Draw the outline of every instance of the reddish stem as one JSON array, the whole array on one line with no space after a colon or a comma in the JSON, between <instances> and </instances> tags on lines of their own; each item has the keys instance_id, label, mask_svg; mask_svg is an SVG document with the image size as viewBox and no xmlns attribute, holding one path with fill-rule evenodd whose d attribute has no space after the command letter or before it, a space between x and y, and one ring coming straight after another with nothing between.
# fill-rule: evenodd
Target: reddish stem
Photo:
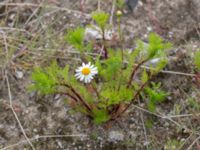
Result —
<instances>
[{"instance_id":1,"label":"reddish stem","mask_svg":"<svg viewBox=\"0 0 200 150\"><path fill-rule=\"evenodd\" d=\"M198 87L200 87L200 73L197 73L195 77L195 81L197 82L195 82Z\"/></svg>"},{"instance_id":2,"label":"reddish stem","mask_svg":"<svg viewBox=\"0 0 200 150\"><path fill-rule=\"evenodd\" d=\"M96 87L91 83L91 85L97 97L100 99L100 95Z\"/></svg>"},{"instance_id":3,"label":"reddish stem","mask_svg":"<svg viewBox=\"0 0 200 150\"><path fill-rule=\"evenodd\" d=\"M133 79L137 71L140 67L142 65L147 61L149 60L147 59L146 59L142 61L135 67L132 68L134 68L131 74L127 87L129 88L131 85Z\"/></svg>"},{"instance_id":4,"label":"reddish stem","mask_svg":"<svg viewBox=\"0 0 200 150\"><path fill-rule=\"evenodd\" d=\"M58 92L58 94L64 95L68 96L76 102L78 102L77 98L74 96L68 93L62 92Z\"/></svg>"},{"instance_id":5,"label":"reddish stem","mask_svg":"<svg viewBox=\"0 0 200 150\"><path fill-rule=\"evenodd\" d=\"M74 92L74 94L79 100L87 109L89 112L92 112L92 110L89 105L84 101L86 100L83 100L83 99L76 91L73 87L67 84L64 83L60 84L70 89L73 94Z\"/></svg>"},{"instance_id":6,"label":"reddish stem","mask_svg":"<svg viewBox=\"0 0 200 150\"><path fill-rule=\"evenodd\" d=\"M106 44L105 31L105 29L104 28L100 29L102 30L102 37L104 48L104 58L107 59L108 57L108 52L106 46L107 48Z\"/></svg>"},{"instance_id":7,"label":"reddish stem","mask_svg":"<svg viewBox=\"0 0 200 150\"><path fill-rule=\"evenodd\" d=\"M134 96L130 103L126 106L124 110L119 113L115 116L111 117L111 120L113 120L117 118L125 112L126 112L129 107L133 104L134 100L138 97L141 92L145 87L147 85L148 81L144 83L137 92Z\"/></svg>"}]
</instances>

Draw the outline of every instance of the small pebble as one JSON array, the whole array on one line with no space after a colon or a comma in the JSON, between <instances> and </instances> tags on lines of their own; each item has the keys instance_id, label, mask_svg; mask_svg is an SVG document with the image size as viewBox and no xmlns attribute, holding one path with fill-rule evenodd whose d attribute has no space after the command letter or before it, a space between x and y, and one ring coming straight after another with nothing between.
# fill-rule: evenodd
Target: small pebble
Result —
<instances>
[{"instance_id":1,"label":"small pebble","mask_svg":"<svg viewBox=\"0 0 200 150\"><path fill-rule=\"evenodd\" d=\"M22 71L16 71L16 76L18 79L22 79L24 75Z\"/></svg>"}]
</instances>

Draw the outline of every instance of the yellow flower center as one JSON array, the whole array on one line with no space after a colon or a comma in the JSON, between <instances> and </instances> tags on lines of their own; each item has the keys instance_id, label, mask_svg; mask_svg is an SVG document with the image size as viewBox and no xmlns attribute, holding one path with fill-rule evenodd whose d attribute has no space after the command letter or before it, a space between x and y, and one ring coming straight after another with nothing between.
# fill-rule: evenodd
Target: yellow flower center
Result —
<instances>
[{"instance_id":1,"label":"yellow flower center","mask_svg":"<svg viewBox=\"0 0 200 150\"><path fill-rule=\"evenodd\" d=\"M90 74L91 71L90 70L88 67L86 67L82 69L82 73L83 75L87 75Z\"/></svg>"}]
</instances>

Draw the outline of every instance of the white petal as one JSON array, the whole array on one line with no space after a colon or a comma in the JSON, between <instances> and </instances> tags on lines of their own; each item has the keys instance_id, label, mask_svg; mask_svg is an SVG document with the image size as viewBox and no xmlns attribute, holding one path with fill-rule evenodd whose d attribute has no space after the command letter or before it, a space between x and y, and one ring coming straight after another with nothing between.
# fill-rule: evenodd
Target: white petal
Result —
<instances>
[{"instance_id":1,"label":"white petal","mask_svg":"<svg viewBox=\"0 0 200 150\"><path fill-rule=\"evenodd\" d=\"M93 76L91 74L87 76L87 79L93 79Z\"/></svg>"},{"instance_id":2,"label":"white petal","mask_svg":"<svg viewBox=\"0 0 200 150\"><path fill-rule=\"evenodd\" d=\"M82 76L77 76L76 79L80 79L81 77Z\"/></svg>"},{"instance_id":3,"label":"white petal","mask_svg":"<svg viewBox=\"0 0 200 150\"><path fill-rule=\"evenodd\" d=\"M93 67L93 68L90 69L92 70L97 70L97 67Z\"/></svg>"},{"instance_id":4,"label":"white petal","mask_svg":"<svg viewBox=\"0 0 200 150\"><path fill-rule=\"evenodd\" d=\"M90 76L86 76L85 79L85 83L89 83L90 79Z\"/></svg>"},{"instance_id":5,"label":"white petal","mask_svg":"<svg viewBox=\"0 0 200 150\"><path fill-rule=\"evenodd\" d=\"M74 75L77 76L81 74L82 73L78 72Z\"/></svg>"},{"instance_id":6,"label":"white petal","mask_svg":"<svg viewBox=\"0 0 200 150\"><path fill-rule=\"evenodd\" d=\"M92 71L91 74L95 75L95 74L99 73L96 71Z\"/></svg>"},{"instance_id":7,"label":"white petal","mask_svg":"<svg viewBox=\"0 0 200 150\"><path fill-rule=\"evenodd\" d=\"M87 83L90 83L91 81L92 80L88 78L87 81Z\"/></svg>"},{"instance_id":8,"label":"white petal","mask_svg":"<svg viewBox=\"0 0 200 150\"><path fill-rule=\"evenodd\" d=\"M88 78L88 83L91 82L92 79L90 78Z\"/></svg>"},{"instance_id":9,"label":"white petal","mask_svg":"<svg viewBox=\"0 0 200 150\"><path fill-rule=\"evenodd\" d=\"M76 72L75 77L79 77L83 75L81 73L77 73Z\"/></svg>"},{"instance_id":10,"label":"white petal","mask_svg":"<svg viewBox=\"0 0 200 150\"><path fill-rule=\"evenodd\" d=\"M80 79L82 78L82 75L79 75L79 76L75 78Z\"/></svg>"},{"instance_id":11,"label":"white petal","mask_svg":"<svg viewBox=\"0 0 200 150\"><path fill-rule=\"evenodd\" d=\"M97 72L97 70L95 69L91 69L91 72Z\"/></svg>"},{"instance_id":12,"label":"white petal","mask_svg":"<svg viewBox=\"0 0 200 150\"><path fill-rule=\"evenodd\" d=\"M75 76L78 80L80 77L80 75Z\"/></svg>"},{"instance_id":13,"label":"white petal","mask_svg":"<svg viewBox=\"0 0 200 150\"><path fill-rule=\"evenodd\" d=\"M74 71L76 72L81 72L82 68L83 67L79 67L79 68Z\"/></svg>"},{"instance_id":14,"label":"white petal","mask_svg":"<svg viewBox=\"0 0 200 150\"><path fill-rule=\"evenodd\" d=\"M91 71L97 71L97 69L96 68L92 68Z\"/></svg>"},{"instance_id":15,"label":"white petal","mask_svg":"<svg viewBox=\"0 0 200 150\"><path fill-rule=\"evenodd\" d=\"M85 77L82 75L80 79L80 81L83 81Z\"/></svg>"},{"instance_id":16,"label":"white petal","mask_svg":"<svg viewBox=\"0 0 200 150\"><path fill-rule=\"evenodd\" d=\"M85 77L84 82L85 83L87 83L87 79Z\"/></svg>"},{"instance_id":17,"label":"white petal","mask_svg":"<svg viewBox=\"0 0 200 150\"><path fill-rule=\"evenodd\" d=\"M82 74L80 73L78 73L74 76L79 79L80 78L82 77Z\"/></svg>"},{"instance_id":18,"label":"white petal","mask_svg":"<svg viewBox=\"0 0 200 150\"><path fill-rule=\"evenodd\" d=\"M88 64L86 64L85 67L90 68L90 65Z\"/></svg>"}]
</instances>

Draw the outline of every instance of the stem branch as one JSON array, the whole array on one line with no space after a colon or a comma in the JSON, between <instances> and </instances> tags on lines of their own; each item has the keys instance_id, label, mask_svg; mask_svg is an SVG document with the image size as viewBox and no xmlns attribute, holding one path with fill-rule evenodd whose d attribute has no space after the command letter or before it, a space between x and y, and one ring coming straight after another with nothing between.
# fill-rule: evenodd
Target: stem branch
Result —
<instances>
[{"instance_id":1,"label":"stem branch","mask_svg":"<svg viewBox=\"0 0 200 150\"><path fill-rule=\"evenodd\" d=\"M92 110L89 105L89 103L88 105L84 99L83 101L83 98L78 94L80 93L77 93L75 89L71 86L65 83L61 83L60 85L62 85L66 87L71 90L71 91L79 100L86 108L88 111L88 112L92 112Z\"/></svg>"},{"instance_id":2,"label":"stem branch","mask_svg":"<svg viewBox=\"0 0 200 150\"><path fill-rule=\"evenodd\" d=\"M78 99L74 96L68 93L62 92L57 92L57 94L65 95L68 96L76 102L78 102Z\"/></svg>"},{"instance_id":3,"label":"stem branch","mask_svg":"<svg viewBox=\"0 0 200 150\"><path fill-rule=\"evenodd\" d=\"M111 120L113 120L117 118L125 112L126 112L127 109L133 104L134 100L138 97L141 92L145 87L147 84L149 80L148 81L142 84L140 88L141 89L138 89L136 93L129 104L127 104L127 106L123 109L125 110L123 110L119 113L116 115L112 117L111 116Z\"/></svg>"},{"instance_id":4,"label":"stem branch","mask_svg":"<svg viewBox=\"0 0 200 150\"><path fill-rule=\"evenodd\" d=\"M142 61L138 64L137 65L136 67L132 67L134 68L131 74L127 87L130 87L132 82L133 78L135 75L138 69L147 61L149 60L147 59L146 59Z\"/></svg>"}]
</instances>

